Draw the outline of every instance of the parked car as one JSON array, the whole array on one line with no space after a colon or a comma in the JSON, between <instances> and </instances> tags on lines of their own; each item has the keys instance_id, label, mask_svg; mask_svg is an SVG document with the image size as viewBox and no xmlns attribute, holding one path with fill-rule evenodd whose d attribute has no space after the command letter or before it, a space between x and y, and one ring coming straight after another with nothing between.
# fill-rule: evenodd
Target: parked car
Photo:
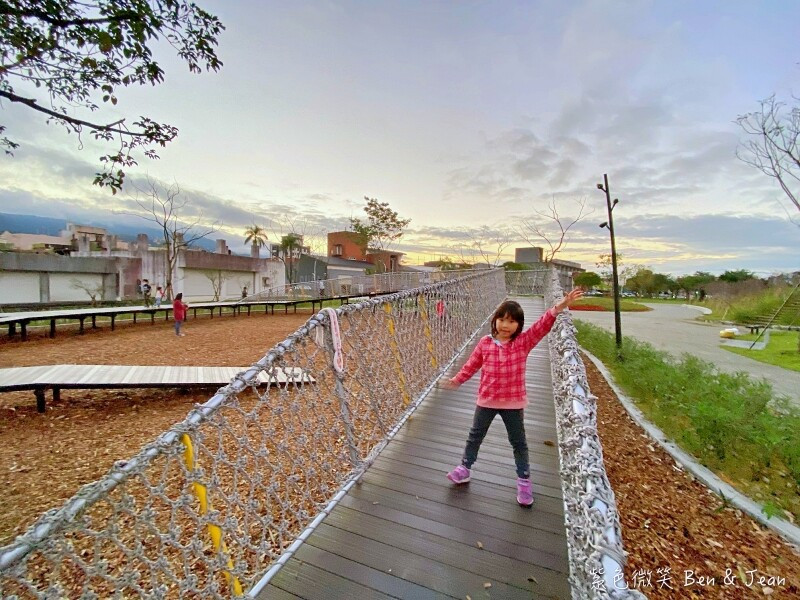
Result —
<instances>
[{"instance_id":1,"label":"parked car","mask_svg":"<svg viewBox=\"0 0 800 600\"><path fill-rule=\"evenodd\" d=\"M637 297L637 294L633 292L627 291L623 291L620 295L625 298L633 298Z\"/></svg>"},{"instance_id":2,"label":"parked car","mask_svg":"<svg viewBox=\"0 0 800 600\"><path fill-rule=\"evenodd\" d=\"M592 297L596 297L603 296L603 294L601 291L593 289L589 289L591 290L587 290L584 294L584 296Z\"/></svg>"}]
</instances>

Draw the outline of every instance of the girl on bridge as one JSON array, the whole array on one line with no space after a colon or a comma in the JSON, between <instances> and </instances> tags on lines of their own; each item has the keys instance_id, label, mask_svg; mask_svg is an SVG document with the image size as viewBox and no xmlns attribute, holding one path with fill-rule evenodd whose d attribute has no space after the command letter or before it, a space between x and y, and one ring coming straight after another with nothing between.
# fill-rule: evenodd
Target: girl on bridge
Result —
<instances>
[{"instance_id":1,"label":"girl on bridge","mask_svg":"<svg viewBox=\"0 0 800 600\"><path fill-rule=\"evenodd\" d=\"M481 368L481 374L476 408L461 464L447 474L448 479L458 485L470 481L472 464L476 461L480 446L495 416L500 415L505 425L514 454L517 476L517 502L526 507L533 505L533 496L523 412L527 402L525 379L525 370L528 354L551 329L558 314L582 297L584 291L576 287L551 308L534 324L523 333L524 313L520 305L514 301L504 301L496 310L491 319L491 334L481 339L467 361L455 377L442 383L445 389L455 389L473 376L477 370Z\"/></svg>"}]
</instances>

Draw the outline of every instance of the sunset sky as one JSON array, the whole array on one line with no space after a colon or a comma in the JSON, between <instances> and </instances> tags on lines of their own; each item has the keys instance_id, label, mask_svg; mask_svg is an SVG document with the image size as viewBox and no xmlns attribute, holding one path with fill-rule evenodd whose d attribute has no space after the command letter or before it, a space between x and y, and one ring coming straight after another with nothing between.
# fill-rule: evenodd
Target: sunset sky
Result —
<instances>
[{"instance_id":1,"label":"sunset sky","mask_svg":"<svg viewBox=\"0 0 800 600\"><path fill-rule=\"evenodd\" d=\"M577 225L561 257L593 269L598 255L609 250L604 195L594 187L608 172L612 194L621 200L614 213L618 247L626 264L642 264L672 274L745 268L761 274L800 269L800 228L788 220L789 206L776 182L735 158L742 133L735 120L773 93L787 102L800 93L800 47L797 42L800 3L792 0L770 2L682 0L478 2L474 1L274 2L197 0L226 25L217 51L225 66L218 72L192 76L167 45L157 49L167 76L161 86L121 90L115 111L90 115L96 121L144 115L176 125L181 133L154 161L145 160L129 173L131 185L148 176L179 185L205 221L221 223L220 233L235 251L245 252L242 230L253 222L267 227L274 241L291 220L311 234L346 228L349 216L363 217L364 196L379 198L412 222L397 247L411 263L459 254L482 225L498 231L514 227L554 201L564 217L575 216L579 200L595 211ZM28 109L0 104L0 121L20 147L13 158L0 157L0 211L77 220L131 220L133 186L117 196L90 185L103 148L64 132ZM517 235L503 258L512 259L514 246L529 246ZM17 83L17 93L35 93Z\"/></svg>"}]
</instances>

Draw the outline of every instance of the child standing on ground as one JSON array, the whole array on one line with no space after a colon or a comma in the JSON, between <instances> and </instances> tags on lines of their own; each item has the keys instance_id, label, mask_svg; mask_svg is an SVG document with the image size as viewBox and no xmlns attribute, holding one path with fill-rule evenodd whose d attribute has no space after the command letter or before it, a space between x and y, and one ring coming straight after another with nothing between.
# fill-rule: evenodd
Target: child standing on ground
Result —
<instances>
[{"instance_id":1,"label":"child standing on ground","mask_svg":"<svg viewBox=\"0 0 800 600\"><path fill-rule=\"evenodd\" d=\"M455 377L442 383L444 388L455 389L473 376L477 370L481 368L481 375L476 408L472 426L469 433L461 464L447 474L448 479L457 484L467 483L471 476L470 470L477 457L480 446L495 416L500 415L505 425L513 450L517 475L517 502L526 507L533 505L533 497L523 412L527 402L525 379L525 369L528 354L551 329L558 314L582 297L583 291L576 288L551 308L534 324L523 333L524 313L520 305L514 301L504 301L496 310L491 319L491 334L481 339L467 361Z\"/></svg>"},{"instance_id":2,"label":"child standing on ground","mask_svg":"<svg viewBox=\"0 0 800 600\"><path fill-rule=\"evenodd\" d=\"M177 336L185 336L185 334L181 332L181 325L186 318L188 306L182 299L182 293L177 293L173 302L173 316L175 324L175 331Z\"/></svg>"},{"instance_id":3,"label":"child standing on ground","mask_svg":"<svg viewBox=\"0 0 800 600\"><path fill-rule=\"evenodd\" d=\"M160 307L164 298L164 292L161 286L157 286L156 291L154 296L155 300L155 307L158 308Z\"/></svg>"}]
</instances>

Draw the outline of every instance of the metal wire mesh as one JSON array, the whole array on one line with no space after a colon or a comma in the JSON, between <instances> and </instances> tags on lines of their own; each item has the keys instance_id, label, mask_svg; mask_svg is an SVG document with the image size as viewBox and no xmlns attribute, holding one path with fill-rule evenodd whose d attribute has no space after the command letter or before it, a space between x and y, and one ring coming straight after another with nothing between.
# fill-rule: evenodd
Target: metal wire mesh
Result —
<instances>
[{"instance_id":1,"label":"metal wire mesh","mask_svg":"<svg viewBox=\"0 0 800 600\"><path fill-rule=\"evenodd\" d=\"M357 478L427 389L506 294L502 270L480 272L336 309L345 372L335 370L331 315L321 311L249 369L131 459L118 462L104 478L84 487L61 508L47 512L23 535L0 550L0 596L4 598L231 598L249 589L343 487ZM255 377L263 372L270 376L270 385L257 385Z\"/></svg>"}]
</instances>

